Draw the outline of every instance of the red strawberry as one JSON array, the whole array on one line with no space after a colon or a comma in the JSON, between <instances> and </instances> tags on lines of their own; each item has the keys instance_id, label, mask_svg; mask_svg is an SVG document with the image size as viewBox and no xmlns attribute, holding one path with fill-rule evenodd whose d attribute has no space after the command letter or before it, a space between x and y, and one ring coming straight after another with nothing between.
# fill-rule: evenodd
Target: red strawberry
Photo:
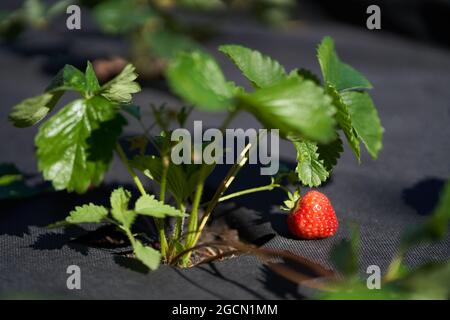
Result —
<instances>
[{"instance_id":1,"label":"red strawberry","mask_svg":"<svg viewBox=\"0 0 450 320\"><path fill-rule=\"evenodd\" d=\"M316 191L308 191L298 202L289 215L287 220L289 229L296 237L304 239L317 239L329 237L335 234L338 228L338 221L333 208L328 198L320 192Z\"/></svg>"}]
</instances>

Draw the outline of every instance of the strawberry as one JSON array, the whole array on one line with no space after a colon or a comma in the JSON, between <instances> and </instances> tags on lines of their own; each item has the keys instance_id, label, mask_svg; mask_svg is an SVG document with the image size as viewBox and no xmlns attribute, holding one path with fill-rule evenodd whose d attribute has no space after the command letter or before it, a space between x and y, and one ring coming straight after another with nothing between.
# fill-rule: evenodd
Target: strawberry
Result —
<instances>
[{"instance_id":1,"label":"strawberry","mask_svg":"<svg viewBox=\"0 0 450 320\"><path fill-rule=\"evenodd\" d=\"M306 193L303 197L298 200L296 205L291 211L288 217L287 223L290 231L296 236L303 239L317 239L329 237L335 234L338 228L338 221L333 208L328 198L320 192L314 190Z\"/></svg>"}]
</instances>

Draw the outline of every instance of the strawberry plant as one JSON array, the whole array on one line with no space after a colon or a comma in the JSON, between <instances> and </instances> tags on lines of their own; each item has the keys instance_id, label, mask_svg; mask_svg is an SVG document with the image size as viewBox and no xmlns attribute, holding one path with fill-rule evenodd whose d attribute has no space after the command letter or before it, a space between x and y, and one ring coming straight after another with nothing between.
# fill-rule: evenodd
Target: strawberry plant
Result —
<instances>
[{"instance_id":1,"label":"strawberry plant","mask_svg":"<svg viewBox=\"0 0 450 320\"><path fill-rule=\"evenodd\" d=\"M360 148L361 142L373 158L377 157L382 145L383 130L376 110L368 91L372 86L362 74L340 60L335 50L333 40L327 36L319 45L317 54L324 81L305 69L296 69L289 72L278 62L260 52L238 45L224 45L218 49L228 57L251 83L253 90L248 91L225 79L220 67L212 57L201 51L181 52L168 67L166 76L173 91L186 102L202 111L226 113L220 130L224 131L239 112L247 112L255 116L265 128L278 129L282 138L291 142L297 153L297 166L294 172L279 172L267 184L229 194L225 193L248 159L255 142L250 141L241 151L237 160L217 188L211 199L204 199L205 180L215 168L216 163L176 164L170 155L181 141L171 138L172 126L183 127L188 119L190 108L171 110L163 106L150 108L155 122L148 125L142 121L141 108L131 103L133 94L140 91L134 67L128 64L115 79L100 85L89 61L85 73L68 64L59 72L42 94L25 100L11 109L10 119L16 127L27 127L41 122L35 141L38 166L45 180L51 181L55 189L84 193L92 186L99 185L115 154L119 157L129 173L140 194L139 198L132 203L132 193L120 187L111 193L109 207L89 203L75 208L64 221L54 224L53 227L70 224L107 222L113 224L128 237L136 257L151 269L157 268L161 260L166 263L185 267L191 265L191 256L211 214L220 202L246 194L281 188L289 197L285 204L287 210L294 208L299 198L298 190L291 192L287 184L318 187L329 177L343 150L339 131L343 133L358 161L361 153ZM128 156L119 140L123 128L126 124L125 115L143 126L144 132L133 139L131 149L138 149L140 153L133 157ZM132 228L138 216L153 220L157 230L160 251L147 244L152 235L138 233ZM62 95L67 91L77 92L81 97L73 100L47 119L48 114L54 109ZM141 181L142 175L159 184L159 194L151 194ZM167 225L169 219L175 219L175 225L170 231ZM153 128L159 128L156 137L149 134ZM153 152L147 152L147 144L152 145Z\"/></svg>"}]
</instances>

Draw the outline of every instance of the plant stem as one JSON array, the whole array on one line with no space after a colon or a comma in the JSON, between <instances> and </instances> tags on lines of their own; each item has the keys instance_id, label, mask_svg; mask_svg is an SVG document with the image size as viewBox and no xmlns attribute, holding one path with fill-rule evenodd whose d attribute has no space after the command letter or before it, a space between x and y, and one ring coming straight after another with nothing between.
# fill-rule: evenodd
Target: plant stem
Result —
<instances>
[{"instance_id":1,"label":"plant stem","mask_svg":"<svg viewBox=\"0 0 450 320\"><path fill-rule=\"evenodd\" d=\"M401 265L402 259L403 261L404 252L401 248L400 250L394 258L390 264L387 270L386 274L384 278L385 281L392 281L396 279L398 277Z\"/></svg>"},{"instance_id":2,"label":"plant stem","mask_svg":"<svg viewBox=\"0 0 450 320\"><path fill-rule=\"evenodd\" d=\"M205 166L202 166L200 176L197 185L192 207L191 213L189 219L185 244L186 249L194 246L198 240L199 236L211 212L208 213L208 211L203 215L199 229L198 226L198 211L204 186L204 174ZM225 119L220 128L220 132L224 132L236 115L238 111L233 111L228 113ZM190 251L182 257L182 265L186 266L189 261L192 251ZM228 188L229 184L224 181L221 186L226 186L218 196L222 195L224 191ZM246 153L248 151L246 147L241 155ZM212 211L215 205L209 209ZM228 182L231 183L234 177ZM205 220L206 214L207 216Z\"/></svg>"},{"instance_id":3,"label":"plant stem","mask_svg":"<svg viewBox=\"0 0 450 320\"><path fill-rule=\"evenodd\" d=\"M184 216L182 217L177 217L173 235L173 239L180 239L181 235L182 235L184 220ZM184 205L180 203L179 206L179 210L184 213L185 211L185 207Z\"/></svg>"},{"instance_id":4,"label":"plant stem","mask_svg":"<svg viewBox=\"0 0 450 320\"><path fill-rule=\"evenodd\" d=\"M119 143L117 143L116 148L116 150L121 160L124 164L131 176L132 176L133 180L141 194L142 195L147 195L147 194L139 178L136 173L131 166L122 147L121 147ZM164 257L166 252L167 246L167 242L165 237L164 228L164 224L162 220L162 223L158 221L160 219L155 219L155 224L158 230L160 238L161 248L161 253Z\"/></svg>"},{"instance_id":5,"label":"plant stem","mask_svg":"<svg viewBox=\"0 0 450 320\"><path fill-rule=\"evenodd\" d=\"M169 162L167 158L167 156L163 156L162 159L163 170L162 171L160 187L160 201L163 202L165 201L166 188L167 182L167 176L170 163ZM157 227L160 239L161 249L161 253L163 257L166 257L167 252L168 248L168 245L165 233L165 230L164 219L155 219L155 223Z\"/></svg>"},{"instance_id":6,"label":"plant stem","mask_svg":"<svg viewBox=\"0 0 450 320\"><path fill-rule=\"evenodd\" d=\"M124 164L128 171L132 177L135 184L142 195L146 195L147 194L139 178L129 163L128 158L127 158L123 149L120 145L121 144L117 143L116 148L116 150L121 160Z\"/></svg>"},{"instance_id":7,"label":"plant stem","mask_svg":"<svg viewBox=\"0 0 450 320\"><path fill-rule=\"evenodd\" d=\"M214 195L207 208L201 220L200 224L195 233L193 241L187 248L195 246L198 241L203 230L209 217L214 209L218 203L221 197L231 184L239 171L248 161L248 153L253 145L250 141L243 150L240 155L240 160L235 164L230 169L227 175ZM193 251L189 251L183 258L183 262L188 261Z\"/></svg>"},{"instance_id":8,"label":"plant stem","mask_svg":"<svg viewBox=\"0 0 450 320\"><path fill-rule=\"evenodd\" d=\"M233 193L220 197L218 202L222 202L230 199L248 194L264 191L269 191L275 189L273 188L282 187L278 184L270 184L268 185L262 186L243 190Z\"/></svg>"},{"instance_id":9,"label":"plant stem","mask_svg":"<svg viewBox=\"0 0 450 320\"><path fill-rule=\"evenodd\" d=\"M190 247L193 241L194 241L194 237L197 230L198 222L198 211L202 194L203 192L203 180L200 176L196 189L192 206L192 208L188 223L187 230L186 242L185 243L187 247Z\"/></svg>"}]
</instances>

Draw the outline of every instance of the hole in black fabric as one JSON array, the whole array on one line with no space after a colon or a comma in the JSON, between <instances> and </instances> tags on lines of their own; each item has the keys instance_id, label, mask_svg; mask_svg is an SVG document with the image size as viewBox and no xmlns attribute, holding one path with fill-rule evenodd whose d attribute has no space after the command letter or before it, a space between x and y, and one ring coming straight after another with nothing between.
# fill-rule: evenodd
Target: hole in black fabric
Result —
<instances>
[{"instance_id":1,"label":"hole in black fabric","mask_svg":"<svg viewBox=\"0 0 450 320\"><path fill-rule=\"evenodd\" d=\"M431 213L436 206L439 200L440 194L446 182L442 179L436 178L428 178L419 182L410 188L404 189L403 194L402 192L403 199L407 205L415 209L418 214L422 215L426 215Z\"/></svg>"}]
</instances>

